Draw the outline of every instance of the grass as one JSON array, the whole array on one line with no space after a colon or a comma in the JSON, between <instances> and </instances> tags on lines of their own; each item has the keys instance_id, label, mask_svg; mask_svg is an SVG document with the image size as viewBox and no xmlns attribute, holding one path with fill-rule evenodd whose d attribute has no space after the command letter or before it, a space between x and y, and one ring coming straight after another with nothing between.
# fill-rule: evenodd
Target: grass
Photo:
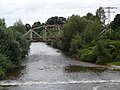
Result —
<instances>
[{"instance_id":1,"label":"grass","mask_svg":"<svg viewBox=\"0 0 120 90\"><path fill-rule=\"evenodd\" d=\"M120 66L120 61L116 61L118 62L113 62L109 64L111 65L115 65Z\"/></svg>"}]
</instances>

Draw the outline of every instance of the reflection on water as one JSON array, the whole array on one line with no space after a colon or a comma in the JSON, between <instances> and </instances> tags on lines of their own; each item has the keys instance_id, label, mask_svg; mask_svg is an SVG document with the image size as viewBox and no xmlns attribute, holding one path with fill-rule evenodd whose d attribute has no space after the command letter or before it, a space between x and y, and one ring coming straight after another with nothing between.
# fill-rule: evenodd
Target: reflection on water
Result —
<instances>
[{"instance_id":1,"label":"reflection on water","mask_svg":"<svg viewBox=\"0 0 120 90\"><path fill-rule=\"evenodd\" d=\"M69 65L71 66L66 66L65 69L66 72L68 73L81 72L89 72L100 73L105 71L106 69L105 68L101 68L97 67L98 68L94 67L88 67L78 66L74 65L74 66Z\"/></svg>"}]
</instances>

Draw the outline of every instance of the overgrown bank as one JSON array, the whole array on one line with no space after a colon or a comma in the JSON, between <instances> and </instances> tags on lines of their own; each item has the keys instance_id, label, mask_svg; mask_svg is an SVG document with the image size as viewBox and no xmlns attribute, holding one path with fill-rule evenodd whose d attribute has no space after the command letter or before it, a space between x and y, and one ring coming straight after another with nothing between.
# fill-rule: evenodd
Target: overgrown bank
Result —
<instances>
[{"instance_id":1,"label":"overgrown bank","mask_svg":"<svg viewBox=\"0 0 120 90\"><path fill-rule=\"evenodd\" d=\"M23 38L23 34L26 32L26 28L25 27L22 23L23 22L19 21L13 24L15 25L12 26L7 28L6 25L5 21L4 19L0 19L0 77L1 79L4 75L5 77L6 72L10 71L20 66L20 64L23 58L27 55L29 50L30 42L29 42Z\"/></svg>"},{"instance_id":2,"label":"overgrown bank","mask_svg":"<svg viewBox=\"0 0 120 90\"><path fill-rule=\"evenodd\" d=\"M120 62L120 25L116 27L117 24L115 24L117 20L115 16L115 18L113 22L111 23L112 25L112 29L108 29L103 26L103 22L101 20L98 16L95 16L89 13L86 16L82 17L81 17L77 15L73 15L67 19L66 23L63 26L61 34L62 35L62 39L60 40L48 40L48 44L54 46L52 47L58 48L62 50L70 52L72 55L74 57L79 60L95 63L100 64L105 64L113 62ZM119 16L118 14L117 17Z\"/></svg>"}]
</instances>

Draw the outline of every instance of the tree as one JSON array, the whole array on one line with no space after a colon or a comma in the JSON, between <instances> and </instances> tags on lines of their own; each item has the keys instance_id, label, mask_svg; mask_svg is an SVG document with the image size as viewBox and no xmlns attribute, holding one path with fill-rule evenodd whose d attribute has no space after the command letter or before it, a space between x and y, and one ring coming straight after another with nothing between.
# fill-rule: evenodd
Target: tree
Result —
<instances>
[{"instance_id":1,"label":"tree","mask_svg":"<svg viewBox=\"0 0 120 90\"><path fill-rule=\"evenodd\" d=\"M96 42L99 38L101 36L99 36L102 30L102 28L99 20L96 19L95 21L89 21L85 28L83 35L85 42L89 44L92 43L93 43L94 40Z\"/></svg>"},{"instance_id":2,"label":"tree","mask_svg":"<svg viewBox=\"0 0 120 90\"><path fill-rule=\"evenodd\" d=\"M23 34L27 33L25 32L27 31L25 26L21 20L19 18L19 20L15 22L13 26L9 27L10 29L15 30Z\"/></svg>"},{"instance_id":3,"label":"tree","mask_svg":"<svg viewBox=\"0 0 120 90\"><path fill-rule=\"evenodd\" d=\"M34 22L33 26L32 24L32 28L38 28L34 30L36 31L36 32L40 34L43 29L43 28L40 27L42 26L40 21L36 22Z\"/></svg>"},{"instance_id":4,"label":"tree","mask_svg":"<svg viewBox=\"0 0 120 90\"><path fill-rule=\"evenodd\" d=\"M96 10L96 15L100 20L102 24L105 24L106 17L105 12L103 7L98 7L100 8Z\"/></svg>"},{"instance_id":5,"label":"tree","mask_svg":"<svg viewBox=\"0 0 120 90\"><path fill-rule=\"evenodd\" d=\"M6 27L5 19L3 18L1 19L0 17L0 26L5 27Z\"/></svg>"},{"instance_id":6,"label":"tree","mask_svg":"<svg viewBox=\"0 0 120 90\"><path fill-rule=\"evenodd\" d=\"M41 26L41 22L39 20L38 22L34 22L34 25L33 23L32 28L39 27Z\"/></svg>"},{"instance_id":7,"label":"tree","mask_svg":"<svg viewBox=\"0 0 120 90\"><path fill-rule=\"evenodd\" d=\"M71 15L73 16L69 17L63 27L63 37L62 35L64 44L63 49L64 49L68 51L70 48L70 43L73 37L78 33L82 33L84 30L87 24L88 23L86 19L81 17L77 15Z\"/></svg>"},{"instance_id":8,"label":"tree","mask_svg":"<svg viewBox=\"0 0 120 90\"><path fill-rule=\"evenodd\" d=\"M112 29L114 30L120 28L120 14L117 14L114 19L114 21L112 21L111 26Z\"/></svg>"},{"instance_id":9,"label":"tree","mask_svg":"<svg viewBox=\"0 0 120 90\"><path fill-rule=\"evenodd\" d=\"M5 26L6 24L4 20L0 19L1 20L0 23L2 20L2 24L0 26L0 78L6 74L6 72L12 69L17 68L20 64L20 63L24 56L25 57L28 53L29 48L30 44L28 40L27 42L27 40L23 38L23 31L25 31L26 30L24 26L21 21L14 23L14 25L10 27L6 28Z\"/></svg>"},{"instance_id":10,"label":"tree","mask_svg":"<svg viewBox=\"0 0 120 90\"><path fill-rule=\"evenodd\" d=\"M62 17L54 16L56 17L52 17L47 20L46 24L52 25L59 24L64 24L66 22L66 18Z\"/></svg>"},{"instance_id":11,"label":"tree","mask_svg":"<svg viewBox=\"0 0 120 90\"><path fill-rule=\"evenodd\" d=\"M93 14L91 13L87 13L86 18L87 20L88 18L88 20L93 18Z\"/></svg>"},{"instance_id":12,"label":"tree","mask_svg":"<svg viewBox=\"0 0 120 90\"><path fill-rule=\"evenodd\" d=\"M30 24L26 23L28 24L25 24L26 29L28 32L31 28Z\"/></svg>"}]
</instances>

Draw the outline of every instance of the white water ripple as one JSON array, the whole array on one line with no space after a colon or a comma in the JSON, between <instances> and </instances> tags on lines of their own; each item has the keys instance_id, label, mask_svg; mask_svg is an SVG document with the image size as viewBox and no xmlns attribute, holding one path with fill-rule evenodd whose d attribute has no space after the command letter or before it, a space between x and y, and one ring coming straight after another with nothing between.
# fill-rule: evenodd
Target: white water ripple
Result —
<instances>
[{"instance_id":1,"label":"white water ripple","mask_svg":"<svg viewBox=\"0 0 120 90\"><path fill-rule=\"evenodd\" d=\"M15 86L28 85L56 85L59 84L57 85L64 84L89 84L102 83L120 83L120 80L93 80L83 81L85 80L81 81L76 81L70 80L72 81L57 81L53 82L41 81L34 81L24 82L10 81L2 81L0 82L0 86Z\"/></svg>"}]
</instances>

